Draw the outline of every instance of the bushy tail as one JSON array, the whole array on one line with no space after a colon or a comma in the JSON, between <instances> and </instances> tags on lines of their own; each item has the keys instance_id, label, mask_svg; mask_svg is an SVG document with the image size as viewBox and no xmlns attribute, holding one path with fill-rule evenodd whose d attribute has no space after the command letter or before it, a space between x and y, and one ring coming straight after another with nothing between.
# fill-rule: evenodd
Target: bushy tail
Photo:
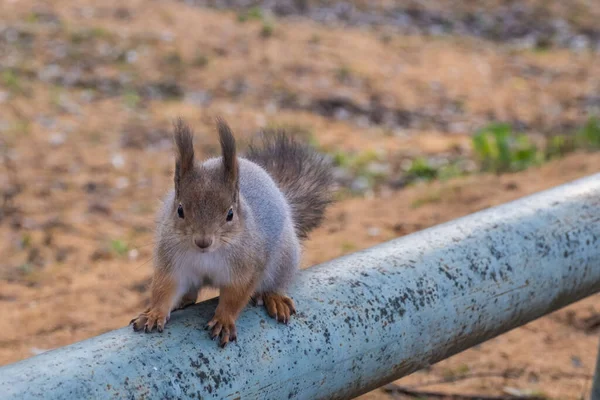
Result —
<instances>
[{"instance_id":1,"label":"bushy tail","mask_svg":"<svg viewBox=\"0 0 600 400\"><path fill-rule=\"evenodd\" d=\"M316 152L312 147L297 142L281 131L274 132L266 131L263 136L262 144L258 146L250 145L246 158L260 165L269 173L283 193L291 207L293 220L298 238L306 239L310 231L319 226L323 219L325 210L332 200L332 191L333 179L331 166L324 156Z\"/></svg>"}]
</instances>

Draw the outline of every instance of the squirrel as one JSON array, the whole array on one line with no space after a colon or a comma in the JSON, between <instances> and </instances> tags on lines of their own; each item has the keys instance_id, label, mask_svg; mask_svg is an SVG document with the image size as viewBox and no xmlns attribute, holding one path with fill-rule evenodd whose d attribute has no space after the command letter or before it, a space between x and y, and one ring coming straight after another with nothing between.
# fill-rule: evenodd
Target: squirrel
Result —
<instances>
[{"instance_id":1,"label":"squirrel","mask_svg":"<svg viewBox=\"0 0 600 400\"><path fill-rule=\"evenodd\" d=\"M158 216L150 306L130 322L135 331L162 332L172 311L196 303L198 291L203 287L214 287L220 289L220 297L213 317L206 326L213 340L219 338L221 348L237 339L236 321L241 311L252 299L258 305L264 305L269 316L286 325L296 311L295 302L284 293L299 268L302 242L323 220L326 207L332 202L333 177L330 162L311 147L297 142L283 131L264 131L262 145L251 144L245 157L237 157L235 139L228 124L220 117L216 121L222 156L201 162L195 160L192 129L180 118L174 124L174 139L176 150L174 188L166 195Z\"/></svg>"}]
</instances>

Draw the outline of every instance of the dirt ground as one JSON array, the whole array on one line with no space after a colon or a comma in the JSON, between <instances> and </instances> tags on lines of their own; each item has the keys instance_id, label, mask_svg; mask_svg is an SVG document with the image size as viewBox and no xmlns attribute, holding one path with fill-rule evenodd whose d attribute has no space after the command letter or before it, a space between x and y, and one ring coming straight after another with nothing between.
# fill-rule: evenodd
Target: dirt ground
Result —
<instances>
[{"instance_id":1,"label":"dirt ground","mask_svg":"<svg viewBox=\"0 0 600 400\"><path fill-rule=\"evenodd\" d=\"M213 123L215 115L224 115L244 146L260 127L286 127L329 154L368 155L366 170L377 170L378 180L365 179L358 168L336 169L340 188L350 188L329 211L325 222L308 241L303 261L305 267L600 171L600 155L582 151L520 172L497 176L477 173L469 137L480 127L495 121L505 122L539 142L555 134L570 134L600 107L600 62L598 52L571 44L574 37L585 37L590 47L599 38L589 19L600 12L591 2L577 1L567 21L571 34L530 49L507 34L492 37L475 29L440 35L425 35L428 12L442 12L441 2L407 2L425 7L413 18L419 24L414 32L387 26L366 27L352 19L324 24L316 13L299 16L261 15L238 10L201 7L206 2L152 1L51 1L20 0L0 2L0 314L5 322L0 334L0 366L123 326L147 303L153 241L154 215L161 197L172 183L173 160L169 131L172 119L181 114L196 130L197 152L202 156L214 155L217 147ZM448 393L494 395L515 392L557 399L581 399L589 393L598 342L598 328L591 321L600 314L600 297L596 295L396 382L400 385ZM405 184L406 162L422 156L433 163L455 158L465 160L465 175L442 181ZM565 11L557 0L544 11L553 19ZM380 388L360 399L387 399L395 397ZM494 3L488 12L510 15L511 9ZM525 10L540 8L540 1L521 1ZM455 11L465 18L470 2L466 2Z\"/></svg>"}]
</instances>

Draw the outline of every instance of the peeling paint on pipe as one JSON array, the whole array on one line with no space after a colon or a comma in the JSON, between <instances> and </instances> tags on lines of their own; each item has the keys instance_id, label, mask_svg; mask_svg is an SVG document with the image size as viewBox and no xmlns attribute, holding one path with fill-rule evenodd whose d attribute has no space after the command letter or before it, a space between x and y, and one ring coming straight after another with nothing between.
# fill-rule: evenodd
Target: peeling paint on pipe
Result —
<instances>
[{"instance_id":1,"label":"peeling paint on pipe","mask_svg":"<svg viewBox=\"0 0 600 400\"><path fill-rule=\"evenodd\" d=\"M215 300L174 313L164 334L136 334L128 327L0 368L0 397L4 399L126 398L321 399L347 399L361 394L455 354L571 303L600 291L600 178L600 174L447 223L302 271L291 292L299 311L289 326L277 324L267 316L262 308L247 307L238 321L239 342L221 350L202 328L214 312Z\"/></svg>"}]
</instances>

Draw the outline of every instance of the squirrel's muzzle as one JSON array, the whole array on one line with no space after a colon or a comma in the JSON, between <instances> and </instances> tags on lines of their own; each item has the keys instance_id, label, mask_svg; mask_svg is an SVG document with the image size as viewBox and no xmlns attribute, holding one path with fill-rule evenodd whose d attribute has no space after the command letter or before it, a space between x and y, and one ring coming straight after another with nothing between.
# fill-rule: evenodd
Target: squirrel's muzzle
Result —
<instances>
[{"instance_id":1,"label":"squirrel's muzzle","mask_svg":"<svg viewBox=\"0 0 600 400\"><path fill-rule=\"evenodd\" d=\"M201 236L203 237L198 237L194 238L194 242L198 248L205 250L211 246L213 242L212 238L208 236Z\"/></svg>"}]
</instances>

